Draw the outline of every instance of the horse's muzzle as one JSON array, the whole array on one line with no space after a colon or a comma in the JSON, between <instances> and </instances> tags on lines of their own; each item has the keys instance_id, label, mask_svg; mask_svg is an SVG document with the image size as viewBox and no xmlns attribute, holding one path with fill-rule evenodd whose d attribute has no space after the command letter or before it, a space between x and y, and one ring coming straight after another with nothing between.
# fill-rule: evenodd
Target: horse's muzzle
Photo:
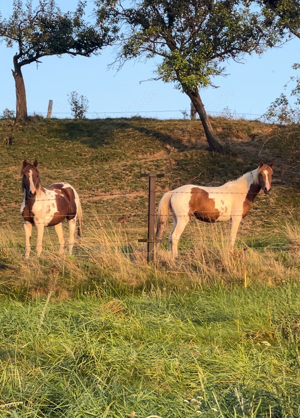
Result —
<instances>
[{"instance_id":1,"label":"horse's muzzle","mask_svg":"<svg viewBox=\"0 0 300 418\"><path fill-rule=\"evenodd\" d=\"M265 194L269 194L269 193L271 190L271 188L268 190L265 186L264 191Z\"/></svg>"},{"instance_id":2,"label":"horse's muzzle","mask_svg":"<svg viewBox=\"0 0 300 418\"><path fill-rule=\"evenodd\" d=\"M32 193L33 192L29 191L29 198L34 198L36 196L36 192Z\"/></svg>"}]
</instances>

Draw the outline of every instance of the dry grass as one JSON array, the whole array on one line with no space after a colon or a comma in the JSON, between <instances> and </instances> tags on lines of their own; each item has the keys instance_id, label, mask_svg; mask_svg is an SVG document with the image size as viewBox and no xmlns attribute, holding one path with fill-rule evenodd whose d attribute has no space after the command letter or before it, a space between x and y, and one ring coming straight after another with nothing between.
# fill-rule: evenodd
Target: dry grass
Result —
<instances>
[{"instance_id":1,"label":"dry grass","mask_svg":"<svg viewBox=\"0 0 300 418\"><path fill-rule=\"evenodd\" d=\"M30 260L24 260L23 247L20 243L20 236L12 231L2 231L0 247L3 261L2 268L3 272L2 277L3 293L25 297L31 297L37 294L46 295L50 292L59 300L85 293L141 292L154 286L161 291L168 292L174 290L197 289L203 286L221 284L226 287L241 287L254 285L276 285L284 283L288 280L299 280L299 257L296 248L300 235L300 229L298 225L283 227L281 237L281 246L267 247L263 241L252 248L242 241L238 241L235 256L231 255L228 250L230 224L220 224L208 225L194 222L189 225L179 244L179 257L173 261L165 245L157 250L154 264L148 265L146 261L146 246L129 237L126 228L122 225L103 223L99 220L86 226L85 233L75 246L75 255L62 257L57 254L58 240L52 233L45 237L44 248L41 258L37 259L33 247ZM290 246L285 245L290 242Z\"/></svg>"}]
</instances>

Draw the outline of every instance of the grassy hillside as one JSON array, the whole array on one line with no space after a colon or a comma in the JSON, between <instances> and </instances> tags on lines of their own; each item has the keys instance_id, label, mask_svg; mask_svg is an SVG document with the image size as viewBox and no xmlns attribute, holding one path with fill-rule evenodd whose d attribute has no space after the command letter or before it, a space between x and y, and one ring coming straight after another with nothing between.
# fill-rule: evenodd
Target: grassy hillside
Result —
<instances>
[{"instance_id":1,"label":"grassy hillside","mask_svg":"<svg viewBox=\"0 0 300 418\"><path fill-rule=\"evenodd\" d=\"M147 237L147 200L148 180L139 177L141 173L165 173L165 177L157 181L157 204L164 191L189 183L219 185L256 167L260 160L274 161L274 179L271 196L259 195L250 214L243 222L238 233L238 248L249 247L249 270L252 258L257 270L252 275L254 280L260 280L261 274L256 257L263 257L266 251L272 251L272 257L267 256L264 263L267 267L271 260L287 263L288 268L298 262L294 256L295 241L290 236L297 233L293 229L298 217L300 176L299 164L298 127L291 128L268 125L255 121L236 121L220 118L212 119L215 130L228 149L227 155L210 154L207 150L207 145L199 121L179 120L162 121L142 118L75 121L71 120L42 120L38 118L26 125L11 126L6 120L0 122L0 132L3 137L13 136L13 143L10 147L3 142L0 151L1 172L0 193L1 198L0 217L2 244L3 274L14 281L13 291L18 287L25 296L28 291L28 282L32 283L32 268L37 269L34 275L37 282L36 287L43 289L47 277L51 282L54 270L59 278L76 274L77 279L67 286L65 279L61 283L65 291L72 294L82 282L77 276L82 276L89 285L95 274L95 265L99 266L120 282L120 273L125 283L129 280L132 285L140 287L148 280L148 272L141 278L139 264L145 262L144 245L138 244L137 239ZM43 256L37 265L35 258L24 264L23 254L24 236L19 208L23 197L20 188L20 168L24 157L30 161L38 159L42 183L45 187L58 180L68 181L76 188L81 198L84 212L84 236L76 248L77 257L71 260L65 258L63 267L56 253L57 241L53 228L46 229ZM182 271L188 270L192 276L201 271L200 281L209 282L222 274L222 281L232 282L232 275L227 268L228 262L226 249L230 224L216 225L204 225L193 220L188 226L180 243ZM158 271L167 275L170 282L174 281L168 272L174 270L162 252ZM15 278L21 268L26 272L26 286ZM122 275L119 266L128 264L128 269L139 271L133 274L126 271ZM201 265L194 267L195 252L202 255L196 260ZM120 262L111 264L111 258L116 258L116 253ZM275 280L274 274L270 272L270 281ZM239 267L235 276L239 276L241 267ZM86 264L83 270L81 260ZM286 230L287 222L291 229ZM234 263L242 262L238 258Z\"/></svg>"},{"instance_id":2,"label":"grassy hillside","mask_svg":"<svg viewBox=\"0 0 300 418\"><path fill-rule=\"evenodd\" d=\"M45 120L36 118L26 125L11 125L6 121L0 121L0 137L13 136L12 146L0 141L0 230L0 322L0 416L36 417L195 417L299 417L299 311L300 227L299 223L300 151L298 143L300 128L268 125L255 121L212 119L213 126L229 152L223 156L209 153L199 121L177 120L162 121L142 118L75 121L69 120ZM180 242L178 260L172 263L167 254L167 236L153 266L146 264L145 246L136 240L147 235L147 179L140 178L140 173L165 173L165 178L157 180L157 204L164 191L189 183L217 186L255 168L261 160L274 162L274 180L271 195L260 194L238 233L236 257L229 256L227 249L230 223L210 225L194 221L189 224ZM81 198L84 212L84 234L76 246L74 256L60 258L57 253L58 243L53 229L46 229L42 258L37 259L34 253L35 231L31 259L24 260L24 234L19 210L22 199L20 169L24 157L30 161L38 159L42 183L45 187L58 180L68 181L76 188ZM242 254L247 247L245 264ZM248 287L244 289L245 273Z\"/></svg>"}]
</instances>

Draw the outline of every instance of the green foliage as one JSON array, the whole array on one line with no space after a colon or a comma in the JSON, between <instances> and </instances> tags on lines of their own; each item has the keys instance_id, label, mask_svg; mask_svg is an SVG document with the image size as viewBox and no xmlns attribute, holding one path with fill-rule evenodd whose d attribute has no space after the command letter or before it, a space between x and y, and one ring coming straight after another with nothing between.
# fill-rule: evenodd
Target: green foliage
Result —
<instances>
[{"instance_id":1,"label":"green foliage","mask_svg":"<svg viewBox=\"0 0 300 418\"><path fill-rule=\"evenodd\" d=\"M71 110L75 119L86 119L85 115L88 109L88 103L89 103L88 99L84 96L83 95L79 96L78 92L73 91L68 95L69 99L68 100L71 106Z\"/></svg>"},{"instance_id":2,"label":"green foliage","mask_svg":"<svg viewBox=\"0 0 300 418\"><path fill-rule=\"evenodd\" d=\"M273 45L273 31L264 26L262 16L252 10L252 1L246 5L241 2L231 1L226 2L219 0L192 1L188 0L160 0L150 1L146 0L137 2L134 7L128 7L124 4L120 5L106 1L97 1L99 14L103 13L103 7L106 6L106 13L118 22L123 31L122 48L118 58L120 65L129 59L142 56L149 58L156 56L160 57L162 61L157 68L158 78L166 82L175 82L177 86L185 92L194 91L199 87L204 87L211 83L211 78L224 73L224 67L220 66L220 63L230 58L239 60L243 54L252 52L261 53L267 45Z\"/></svg>"},{"instance_id":3,"label":"green foliage","mask_svg":"<svg viewBox=\"0 0 300 418\"><path fill-rule=\"evenodd\" d=\"M89 56L97 51L111 41L110 32L109 28L103 26L97 29L91 24L87 24L84 20L84 11L86 2L80 1L75 12L62 13L56 5L54 0L40 0L38 5L34 10L32 6L32 0L28 1L24 6L22 0L14 0L13 5L13 14L7 19L2 19L0 15L0 36L6 43L7 47L12 47L15 45L19 48L15 58L19 66L25 65L38 60L44 56L65 54Z\"/></svg>"}]
</instances>

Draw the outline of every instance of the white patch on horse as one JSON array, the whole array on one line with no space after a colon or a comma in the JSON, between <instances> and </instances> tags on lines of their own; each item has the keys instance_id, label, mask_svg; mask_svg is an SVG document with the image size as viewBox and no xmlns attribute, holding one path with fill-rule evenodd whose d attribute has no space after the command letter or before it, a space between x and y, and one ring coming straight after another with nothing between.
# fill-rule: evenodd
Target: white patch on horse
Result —
<instances>
[{"instance_id":1,"label":"white patch on horse","mask_svg":"<svg viewBox=\"0 0 300 418\"><path fill-rule=\"evenodd\" d=\"M58 195L55 191L46 189L44 193L43 191L40 196L36 198L35 202L32 208L32 211L36 219L38 218L43 219L43 224L47 227L54 217L55 213L58 213L56 201L56 196Z\"/></svg>"}]
</instances>

